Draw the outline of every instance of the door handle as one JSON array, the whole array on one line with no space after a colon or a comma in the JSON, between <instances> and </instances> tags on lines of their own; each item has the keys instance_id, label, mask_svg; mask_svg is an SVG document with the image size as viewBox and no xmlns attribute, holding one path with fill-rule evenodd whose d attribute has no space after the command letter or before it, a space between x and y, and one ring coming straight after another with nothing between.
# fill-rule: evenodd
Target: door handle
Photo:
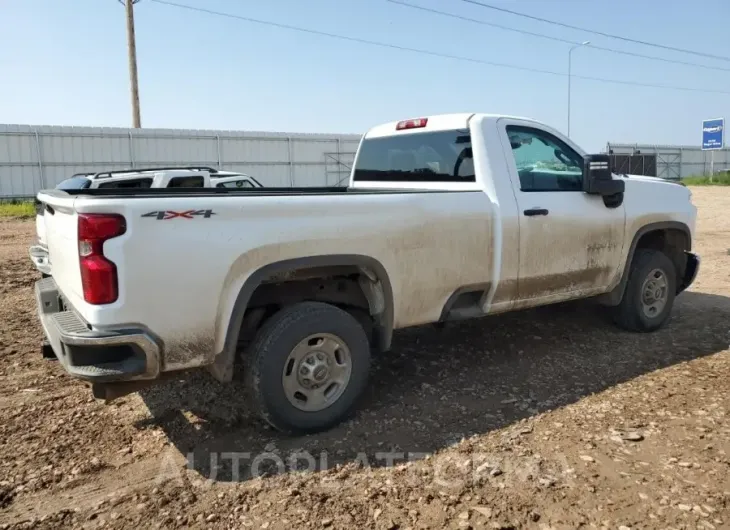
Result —
<instances>
[{"instance_id":1,"label":"door handle","mask_svg":"<svg viewBox=\"0 0 730 530\"><path fill-rule=\"evenodd\" d=\"M528 209L523 212L525 216L544 216L548 215L549 211L547 209L539 208L531 208L533 209Z\"/></svg>"}]
</instances>

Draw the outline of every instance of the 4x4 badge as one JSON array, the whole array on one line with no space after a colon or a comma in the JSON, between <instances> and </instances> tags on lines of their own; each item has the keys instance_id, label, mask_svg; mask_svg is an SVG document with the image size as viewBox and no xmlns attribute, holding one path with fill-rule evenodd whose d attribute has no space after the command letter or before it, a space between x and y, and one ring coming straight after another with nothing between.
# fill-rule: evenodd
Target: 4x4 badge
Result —
<instances>
[{"instance_id":1,"label":"4x4 badge","mask_svg":"<svg viewBox=\"0 0 730 530\"><path fill-rule=\"evenodd\" d=\"M141 217L150 217L155 218L158 220L168 220L177 218L188 219L193 219L197 217L209 218L216 214L211 210L189 210L180 212L167 210L168 211L153 211L142 215Z\"/></svg>"}]
</instances>

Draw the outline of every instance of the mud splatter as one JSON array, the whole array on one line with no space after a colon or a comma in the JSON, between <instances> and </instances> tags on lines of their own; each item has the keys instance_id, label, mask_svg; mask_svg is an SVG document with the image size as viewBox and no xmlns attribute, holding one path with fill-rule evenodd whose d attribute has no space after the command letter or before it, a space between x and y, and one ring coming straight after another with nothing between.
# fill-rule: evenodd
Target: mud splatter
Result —
<instances>
[{"instance_id":1,"label":"mud splatter","mask_svg":"<svg viewBox=\"0 0 730 530\"><path fill-rule=\"evenodd\" d=\"M169 371L207 365L213 362L215 355L214 345L215 346L214 336L212 332L198 332L175 338L165 344L165 349L163 354L162 367L163 371Z\"/></svg>"}]
</instances>

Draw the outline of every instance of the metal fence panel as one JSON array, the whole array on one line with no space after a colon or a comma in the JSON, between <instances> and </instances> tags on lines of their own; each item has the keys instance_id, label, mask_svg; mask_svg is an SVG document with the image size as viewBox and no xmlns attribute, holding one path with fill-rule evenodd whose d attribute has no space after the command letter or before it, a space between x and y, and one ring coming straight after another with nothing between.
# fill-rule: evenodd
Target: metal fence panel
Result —
<instances>
[{"instance_id":1,"label":"metal fence panel","mask_svg":"<svg viewBox=\"0 0 730 530\"><path fill-rule=\"evenodd\" d=\"M6 186L8 190L8 195L13 196L29 196L34 194L36 189L41 187L40 176L40 170L36 167L24 168L20 166L13 166L8 168L8 172L7 176L4 180L4 187Z\"/></svg>"},{"instance_id":2,"label":"metal fence panel","mask_svg":"<svg viewBox=\"0 0 730 530\"><path fill-rule=\"evenodd\" d=\"M626 155L639 154L656 156L656 176L674 180L697 175L708 175L711 171L711 166L716 171L730 170L730 147L712 152L703 150L698 146L685 146L609 143L607 145L607 152L611 152L615 155ZM714 164L710 161L714 155Z\"/></svg>"},{"instance_id":3,"label":"metal fence panel","mask_svg":"<svg viewBox=\"0 0 730 530\"><path fill-rule=\"evenodd\" d=\"M280 187L287 187L291 186L289 174L288 164L284 165L260 165L248 164L225 164L222 169L239 172L254 176L259 182L265 186Z\"/></svg>"},{"instance_id":4,"label":"metal fence panel","mask_svg":"<svg viewBox=\"0 0 730 530\"><path fill-rule=\"evenodd\" d=\"M657 155L653 154L647 155L643 154L637 155L610 154L612 172L619 174L629 174L649 176L657 176Z\"/></svg>"},{"instance_id":5,"label":"metal fence panel","mask_svg":"<svg viewBox=\"0 0 730 530\"><path fill-rule=\"evenodd\" d=\"M329 186L337 186L346 184L349 178L353 164L354 164L355 152L335 152L331 153L326 153L326 184Z\"/></svg>"},{"instance_id":6,"label":"metal fence panel","mask_svg":"<svg viewBox=\"0 0 730 530\"><path fill-rule=\"evenodd\" d=\"M35 164L37 159L37 154L35 149L34 136L30 135L13 134L7 137L4 149L0 148L0 164Z\"/></svg>"},{"instance_id":7,"label":"metal fence panel","mask_svg":"<svg viewBox=\"0 0 730 530\"><path fill-rule=\"evenodd\" d=\"M52 187L75 173L141 167L198 164L251 174L267 186L320 186L340 184L343 176L347 175L361 136L351 134L337 135L201 130L145 129L4 125L0 124L0 198L34 196L40 189Z\"/></svg>"},{"instance_id":8,"label":"metal fence panel","mask_svg":"<svg viewBox=\"0 0 730 530\"><path fill-rule=\"evenodd\" d=\"M336 153L339 149L337 141L319 141L315 143L308 141L296 140L292 140L292 153L293 159L300 163L320 163L322 160L322 153Z\"/></svg>"},{"instance_id":9,"label":"metal fence panel","mask_svg":"<svg viewBox=\"0 0 730 530\"><path fill-rule=\"evenodd\" d=\"M160 138L150 137L132 137L132 149L135 165L139 167L147 166L153 163L162 163L166 165L172 165L187 160L217 165L217 146L215 138L184 138L164 137Z\"/></svg>"},{"instance_id":10,"label":"metal fence panel","mask_svg":"<svg viewBox=\"0 0 730 530\"><path fill-rule=\"evenodd\" d=\"M322 169L318 166L311 164L300 164L296 163L293 165L294 175L294 186L300 187L319 186L333 186L337 183L331 176L329 182L325 179L322 178ZM348 183L341 183L338 185L345 185Z\"/></svg>"},{"instance_id":11,"label":"metal fence panel","mask_svg":"<svg viewBox=\"0 0 730 530\"><path fill-rule=\"evenodd\" d=\"M263 139L247 138L236 138L223 143L222 150L222 154L225 158L240 161L250 161L262 163L280 163L289 161L289 146L290 140L283 138L270 138Z\"/></svg>"}]
</instances>

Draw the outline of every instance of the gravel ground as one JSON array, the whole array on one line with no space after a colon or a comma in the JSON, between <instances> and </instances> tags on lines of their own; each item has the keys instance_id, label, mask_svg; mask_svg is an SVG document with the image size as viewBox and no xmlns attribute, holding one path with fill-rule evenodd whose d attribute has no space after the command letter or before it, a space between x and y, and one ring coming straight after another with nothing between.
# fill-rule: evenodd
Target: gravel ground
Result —
<instances>
[{"instance_id":1,"label":"gravel ground","mask_svg":"<svg viewBox=\"0 0 730 530\"><path fill-rule=\"evenodd\" d=\"M694 188L694 201L699 209L697 248L704 262L694 287L678 297L670 324L659 332L643 335L616 330L599 309L585 303L566 304L461 323L406 331L396 335L393 351L376 359L368 392L355 418L324 434L294 438L277 435L252 414L239 384L223 386L201 372L108 404L93 399L87 386L66 376L59 364L40 358L41 335L32 303L32 285L36 278L25 253L35 231L32 221L0 221L0 528L376 528L380 529L431 528L730 528L730 351L730 217L730 189Z\"/></svg>"}]
</instances>

